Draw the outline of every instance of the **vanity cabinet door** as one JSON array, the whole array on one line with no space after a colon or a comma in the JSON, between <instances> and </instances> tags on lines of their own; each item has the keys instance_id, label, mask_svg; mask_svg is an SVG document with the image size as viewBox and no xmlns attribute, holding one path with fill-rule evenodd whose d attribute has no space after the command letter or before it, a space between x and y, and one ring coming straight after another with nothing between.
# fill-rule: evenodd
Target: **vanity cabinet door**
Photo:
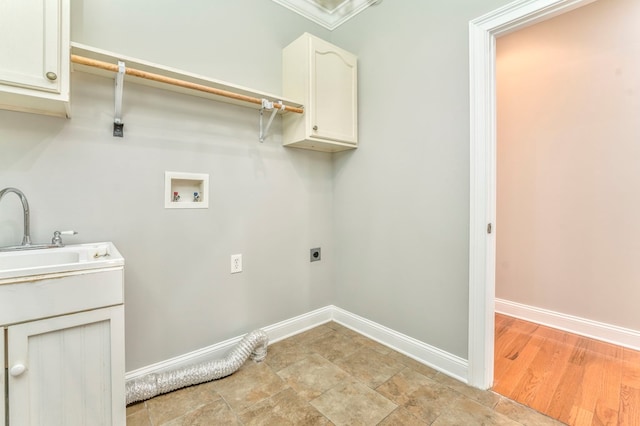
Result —
<instances>
[{"instance_id":1,"label":"vanity cabinet door","mask_svg":"<svg viewBox=\"0 0 640 426\"><path fill-rule=\"evenodd\" d=\"M5 346L5 337L6 329L2 327L0 330L0 424L4 424L6 403L5 386L6 377L5 376Z\"/></svg>"},{"instance_id":2,"label":"vanity cabinet door","mask_svg":"<svg viewBox=\"0 0 640 426\"><path fill-rule=\"evenodd\" d=\"M124 307L117 306L8 326L7 330L9 425L125 425L124 340Z\"/></svg>"}]
</instances>

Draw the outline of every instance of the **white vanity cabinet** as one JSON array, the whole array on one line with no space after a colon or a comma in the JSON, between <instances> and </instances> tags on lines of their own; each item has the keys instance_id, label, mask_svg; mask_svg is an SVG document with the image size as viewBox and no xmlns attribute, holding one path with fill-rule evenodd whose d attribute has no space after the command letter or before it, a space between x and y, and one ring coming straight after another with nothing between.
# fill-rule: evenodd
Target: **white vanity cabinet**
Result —
<instances>
[{"instance_id":1,"label":"white vanity cabinet","mask_svg":"<svg viewBox=\"0 0 640 426\"><path fill-rule=\"evenodd\" d=\"M5 367L0 374L0 394L5 402L0 408L0 424L6 421L6 426L124 425L126 421L124 348L124 291L123 287L124 263L115 249L111 249L109 257L62 265L66 271L9 278L0 278L0 359ZM62 248L42 254L70 258L74 253L65 253ZM95 252L99 256L106 252L99 248ZM77 269L83 264L92 269ZM106 263L104 267L99 267L98 262Z\"/></svg>"},{"instance_id":2,"label":"white vanity cabinet","mask_svg":"<svg viewBox=\"0 0 640 426\"><path fill-rule=\"evenodd\" d=\"M357 106L357 57L346 51L308 33L305 33L283 50L283 97L301 100L305 107L305 114L284 114L283 119L283 145L330 152L356 148L358 143Z\"/></svg>"},{"instance_id":3,"label":"white vanity cabinet","mask_svg":"<svg viewBox=\"0 0 640 426\"><path fill-rule=\"evenodd\" d=\"M125 394L115 391L114 386L121 386L122 380L113 380L113 372L118 371L118 377L124 377L124 364L114 370L114 361L121 359L120 351L123 347L119 341L123 324L123 306L106 308L24 323L7 327L7 349L9 412L9 425L108 425L125 424L112 420L121 417L118 412L125 408L123 399L117 408L112 403L115 395L119 399Z\"/></svg>"},{"instance_id":4,"label":"white vanity cabinet","mask_svg":"<svg viewBox=\"0 0 640 426\"><path fill-rule=\"evenodd\" d=\"M0 69L0 108L5 109L61 116L69 116L70 65L69 51L70 47L70 0L12 0L0 2Z\"/></svg>"}]
</instances>

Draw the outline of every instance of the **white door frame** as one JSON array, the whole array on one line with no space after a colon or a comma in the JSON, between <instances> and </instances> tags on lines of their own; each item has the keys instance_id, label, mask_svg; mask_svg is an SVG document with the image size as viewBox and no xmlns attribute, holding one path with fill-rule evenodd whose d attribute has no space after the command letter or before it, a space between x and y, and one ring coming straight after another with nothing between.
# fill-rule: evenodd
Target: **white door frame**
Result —
<instances>
[{"instance_id":1,"label":"white door frame","mask_svg":"<svg viewBox=\"0 0 640 426\"><path fill-rule=\"evenodd\" d=\"M469 264L469 351L468 384L485 390L493 385L494 340L495 278L496 184L496 87L495 74L496 38L585 5L596 0L518 0L469 22L470 60L470 241ZM490 234L486 231L490 223L493 229Z\"/></svg>"}]
</instances>

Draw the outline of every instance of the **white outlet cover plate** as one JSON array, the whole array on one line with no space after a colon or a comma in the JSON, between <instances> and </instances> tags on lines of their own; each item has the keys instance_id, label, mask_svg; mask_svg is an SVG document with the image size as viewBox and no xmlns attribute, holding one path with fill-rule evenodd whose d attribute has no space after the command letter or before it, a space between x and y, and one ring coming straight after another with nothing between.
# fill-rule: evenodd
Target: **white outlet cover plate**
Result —
<instances>
[{"instance_id":1,"label":"white outlet cover plate","mask_svg":"<svg viewBox=\"0 0 640 426\"><path fill-rule=\"evenodd\" d=\"M235 255L231 255L231 272L232 274L242 272L242 254L233 254Z\"/></svg>"}]
</instances>

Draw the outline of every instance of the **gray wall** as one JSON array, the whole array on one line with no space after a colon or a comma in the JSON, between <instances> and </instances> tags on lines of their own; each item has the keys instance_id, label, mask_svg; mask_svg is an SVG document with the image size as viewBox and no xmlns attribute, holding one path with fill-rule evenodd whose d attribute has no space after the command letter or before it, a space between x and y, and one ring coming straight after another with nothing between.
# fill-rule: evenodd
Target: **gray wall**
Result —
<instances>
[{"instance_id":1,"label":"gray wall","mask_svg":"<svg viewBox=\"0 0 640 426\"><path fill-rule=\"evenodd\" d=\"M496 297L532 306L640 331L638 310L640 267L640 228L636 225L640 212L640 151L637 144L640 139L640 99L638 79L640 72L640 34L637 29L640 5L637 0L600 1L499 39L497 45L498 168Z\"/></svg>"},{"instance_id":2,"label":"gray wall","mask_svg":"<svg viewBox=\"0 0 640 426\"><path fill-rule=\"evenodd\" d=\"M113 80L76 72L72 78L72 120L0 111L0 187L15 186L27 193L32 209L32 237L37 243L49 240L54 230L75 229L80 235L66 238L67 243L113 241L126 258L126 367L128 371L222 341L332 303L333 262L332 161L329 154L282 148L280 119L264 145L258 142L258 111L126 83L124 99L125 138L111 137L113 114ZM176 1L143 2L87 0L73 0L72 40L273 93L281 93L281 48L307 30L325 38L328 32L272 2L260 0L233 2L190 1L188 6ZM164 171L208 173L210 177L210 209L164 209ZM18 199L11 195L0 203L0 245L18 243L23 229ZM244 273L230 275L230 254L243 253ZM319 245L323 248L323 261L309 264L308 249Z\"/></svg>"},{"instance_id":3,"label":"gray wall","mask_svg":"<svg viewBox=\"0 0 640 426\"><path fill-rule=\"evenodd\" d=\"M360 150L336 155L334 175L334 195L336 263L336 305L466 359L468 355L469 146L469 108L468 21L509 2L504 0L422 2L407 0L389 0L369 9L334 32L333 42L358 54L360 78Z\"/></svg>"},{"instance_id":4,"label":"gray wall","mask_svg":"<svg viewBox=\"0 0 640 426\"><path fill-rule=\"evenodd\" d=\"M178 2L165 0L153 2L73 0L72 38L76 41L274 93L280 92L280 49L306 30L356 53L360 59L360 150L333 155L281 148L279 129L264 146L257 143L257 112L131 85L125 89L125 139L111 138L113 81L78 73L73 76L73 120L66 120L0 111L0 186L16 186L25 190L32 204L34 240L45 241L54 229L75 229L81 232L73 242L113 240L126 258L126 319L127 371L163 360L332 303L458 356L467 358L469 167L468 21L509 2L505 0L419 2L407 0L389 0L367 10L331 34L268 0ZM162 196L164 170L210 173L212 204L208 210L164 210ZM0 208L0 244L18 240L21 226L17 207L5 200ZM244 253L245 273L229 275L229 254ZM308 248L323 246L323 262L308 264Z\"/></svg>"}]
</instances>

